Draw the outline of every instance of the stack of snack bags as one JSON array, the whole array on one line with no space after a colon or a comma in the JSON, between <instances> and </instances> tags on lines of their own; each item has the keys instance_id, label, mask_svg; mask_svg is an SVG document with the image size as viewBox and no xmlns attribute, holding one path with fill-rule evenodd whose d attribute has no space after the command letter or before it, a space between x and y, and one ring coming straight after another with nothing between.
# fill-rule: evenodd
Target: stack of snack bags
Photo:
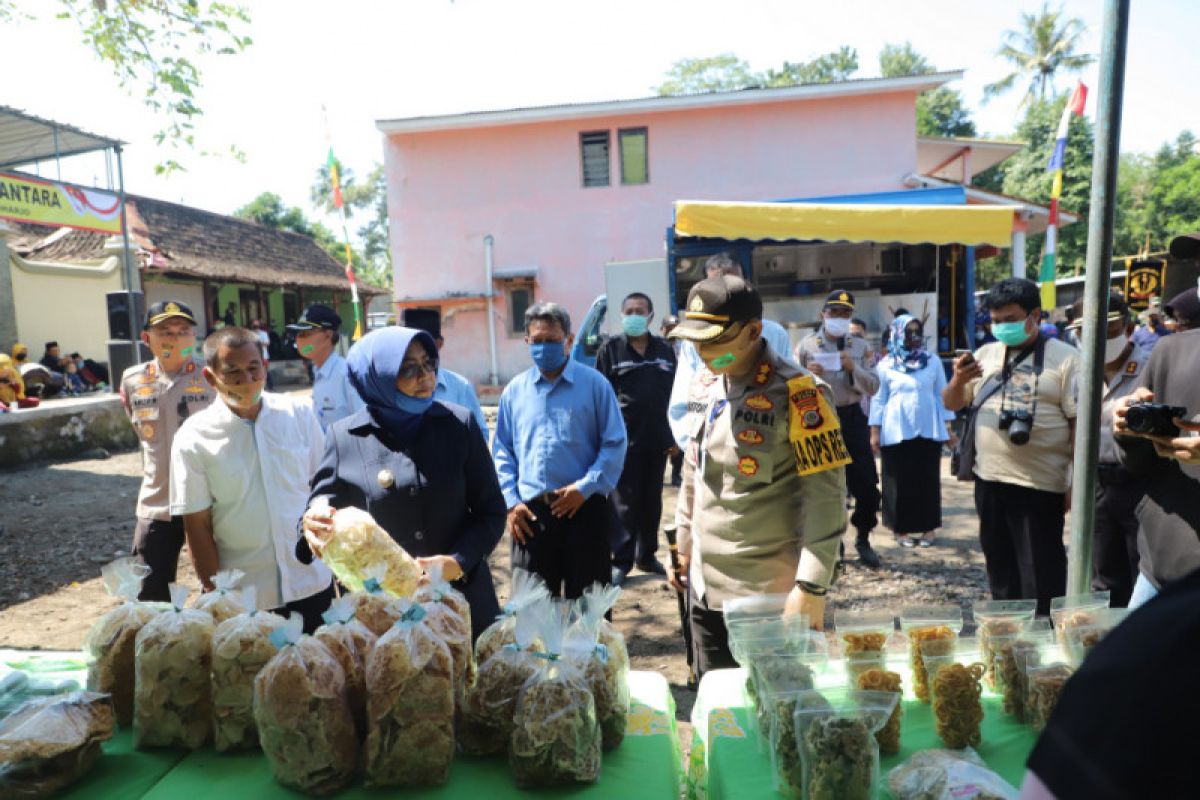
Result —
<instances>
[{"instance_id":1,"label":"stack of snack bags","mask_svg":"<svg viewBox=\"0 0 1200 800\"><path fill-rule=\"evenodd\" d=\"M136 637L134 716L134 747L180 747L192 750L198 749L209 741L212 728L211 660L214 626L211 614L184 606L191 590L177 584L169 584L172 609L156 615L140 629Z\"/></svg>"},{"instance_id":2,"label":"stack of snack bags","mask_svg":"<svg viewBox=\"0 0 1200 800\"><path fill-rule=\"evenodd\" d=\"M1026 624L1023 631L1013 636L992 640L997 656L997 684L1002 693L1004 712L1022 722L1026 721L1026 689L1025 666L1030 657L1039 658L1041 648L1051 645L1054 640L1054 633L1048 620L1038 619Z\"/></svg>"},{"instance_id":3,"label":"stack of snack bags","mask_svg":"<svg viewBox=\"0 0 1200 800\"><path fill-rule=\"evenodd\" d=\"M785 618L758 620L743 637L738 647L742 664L747 674L744 684L746 703L756 710L755 719L759 748L762 752L769 743L772 715L772 701L765 694L772 677L779 673L788 679L796 656L815 654L827 658L827 642L823 635L810 632L806 615L796 615Z\"/></svg>"},{"instance_id":4,"label":"stack of snack bags","mask_svg":"<svg viewBox=\"0 0 1200 800\"><path fill-rule=\"evenodd\" d=\"M258 731L253 712L254 683L258 673L277 652L270 638L274 630L286 621L275 613L256 611L256 592L253 586L244 590L242 601L250 611L232 617L217 625L212 637L212 676L214 747L219 752L259 748Z\"/></svg>"},{"instance_id":5,"label":"stack of snack bags","mask_svg":"<svg viewBox=\"0 0 1200 800\"><path fill-rule=\"evenodd\" d=\"M853 611L836 610L834 615L836 635L841 651L848 689L856 691L892 692L901 698L903 690L901 674L888 670L888 660L895 629L894 625L895 615L890 609ZM880 753L894 754L899 752L903 709L902 703L898 702L886 723L875 733Z\"/></svg>"},{"instance_id":6,"label":"stack of snack bags","mask_svg":"<svg viewBox=\"0 0 1200 800\"><path fill-rule=\"evenodd\" d=\"M321 558L343 585L352 591L361 591L367 578L372 576L367 570L378 564L383 565L382 573L374 575L381 589L394 597L401 598L411 597L417 586L421 573L420 565L365 511L354 507L339 508L333 515L332 533L325 543ZM326 498L316 498L311 507L329 509Z\"/></svg>"},{"instance_id":7,"label":"stack of snack bags","mask_svg":"<svg viewBox=\"0 0 1200 800\"><path fill-rule=\"evenodd\" d=\"M90 629L85 640L84 650L91 660L88 669L87 688L92 691L111 694L118 725L129 726L133 720L135 681L135 645L137 634L145 624L167 607L163 604L144 604L137 601L144 579L151 571L138 557L117 559L101 568L105 588L113 596L124 600L122 604L103 615Z\"/></svg>"},{"instance_id":8,"label":"stack of snack bags","mask_svg":"<svg viewBox=\"0 0 1200 800\"><path fill-rule=\"evenodd\" d=\"M212 578L214 590L200 595L194 604L194 608L208 612L212 617L215 625L219 625L229 619L252 610L253 606L247 606L242 592L236 588L244 574L241 570L218 571Z\"/></svg>"},{"instance_id":9,"label":"stack of snack bags","mask_svg":"<svg viewBox=\"0 0 1200 800\"><path fill-rule=\"evenodd\" d=\"M347 693L356 728L360 736L366 735L366 661L377 640L377 636L354 616L355 601L353 595L345 595L334 600L322 617L324 624L313 633L314 638L326 645L342 667L346 679Z\"/></svg>"},{"instance_id":10,"label":"stack of snack bags","mask_svg":"<svg viewBox=\"0 0 1200 800\"><path fill-rule=\"evenodd\" d=\"M271 764L273 774L279 783L312 794L327 794L347 786L353 779L358 768L359 746L350 709L343 670L335 657L324 644L312 637L302 635L303 619L296 613L271 633L271 641L278 651L255 678L254 713L262 748Z\"/></svg>"},{"instance_id":11,"label":"stack of snack bags","mask_svg":"<svg viewBox=\"0 0 1200 800\"><path fill-rule=\"evenodd\" d=\"M454 696L455 666L450 648L432 627L429 609L438 610L438 604L423 605L402 598L396 602L400 617L389 631L379 638L368 658L366 675L368 722L365 758L366 782L368 786L436 785L446 781L455 750L454 727Z\"/></svg>"},{"instance_id":12,"label":"stack of snack bags","mask_svg":"<svg viewBox=\"0 0 1200 800\"><path fill-rule=\"evenodd\" d=\"M926 654L945 655L954 652L958 635L964 626L961 606L947 605L917 605L904 607L900 614L900 628L908 637L910 661L913 675L913 686L915 697L924 702L930 702L929 677L923 660Z\"/></svg>"},{"instance_id":13,"label":"stack of snack bags","mask_svg":"<svg viewBox=\"0 0 1200 800\"><path fill-rule=\"evenodd\" d=\"M587 655L571 652L564 658L564 645L570 620L570 606L556 603L539 607L542 611L539 632L543 648L536 656L543 662L538 671L525 682L518 695L513 730L509 746L509 760L516 785L523 788L574 783L589 783L598 779L600 769L602 740L595 712L594 700L585 678L573 664Z\"/></svg>"},{"instance_id":14,"label":"stack of snack bags","mask_svg":"<svg viewBox=\"0 0 1200 800\"><path fill-rule=\"evenodd\" d=\"M114 730L114 712L110 695L94 692L75 692L65 695L38 697L27 701L0 722L0 798L47 797L76 781L90 769L101 754L101 742L111 738Z\"/></svg>"},{"instance_id":15,"label":"stack of snack bags","mask_svg":"<svg viewBox=\"0 0 1200 800\"><path fill-rule=\"evenodd\" d=\"M549 592L540 576L516 567L512 572L511 581L511 597L502 609L501 614L489 627L482 632L475 643L475 657L480 668L498 651L516 641L515 634L517 615L523 609L535 603L550 598Z\"/></svg>"},{"instance_id":16,"label":"stack of snack bags","mask_svg":"<svg viewBox=\"0 0 1200 800\"><path fill-rule=\"evenodd\" d=\"M975 602L972 607L973 616L976 624L976 637L979 643L981 660L986 670L985 678L988 687L994 689L998 688L997 673L997 663L1000 645L1017 635L1034 619L1036 608L1036 600L987 600Z\"/></svg>"},{"instance_id":17,"label":"stack of snack bags","mask_svg":"<svg viewBox=\"0 0 1200 800\"><path fill-rule=\"evenodd\" d=\"M453 659L455 709L460 711L467 692L475 681L476 665L472 649L472 624L469 604L464 595L456 590L444 579L441 567L435 563L429 569L426 582L414 592L413 600L424 605L428 618L425 623L448 647Z\"/></svg>"},{"instance_id":18,"label":"stack of snack bags","mask_svg":"<svg viewBox=\"0 0 1200 800\"><path fill-rule=\"evenodd\" d=\"M956 649L944 654L940 639L930 639L921 644L937 734L949 749L957 749L980 745L984 713L981 700L983 679L986 670L972 641L960 640Z\"/></svg>"},{"instance_id":19,"label":"stack of snack bags","mask_svg":"<svg viewBox=\"0 0 1200 800\"><path fill-rule=\"evenodd\" d=\"M506 752L512 737L516 703L521 689L539 670L544 662L535 655L541 646L538 636L542 621L552 604L548 593L524 604L513 615L507 615L482 634L480 642L499 624L504 623L510 632L503 634L512 640L480 662L475 684L468 693L458 731L458 741L464 752L473 755L492 755ZM488 640L494 642L501 636L496 634Z\"/></svg>"},{"instance_id":20,"label":"stack of snack bags","mask_svg":"<svg viewBox=\"0 0 1200 800\"><path fill-rule=\"evenodd\" d=\"M1045 726L1056 707L1063 688L1074 671L1068 660L1065 649L1056 644L1046 643L1035 649L1029 649L1024 653L1020 663L1024 679L1025 719L1035 731L1040 732Z\"/></svg>"},{"instance_id":21,"label":"stack of snack bags","mask_svg":"<svg viewBox=\"0 0 1200 800\"><path fill-rule=\"evenodd\" d=\"M801 785L801 765L793 720L797 710L820 696L814 695L819 675L825 671L827 664L827 653L815 651L804 653L782 651L797 649L793 646L755 658L755 679L757 688L760 741L769 743L775 789L786 796L798 797Z\"/></svg>"},{"instance_id":22,"label":"stack of snack bags","mask_svg":"<svg viewBox=\"0 0 1200 800\"><path fill-rule=\"evenodd\" d=\"M799 786L792 783L781 788L786 796L816 800L869 800L875 796L879 780L879 751L875 734L887 723L900 698L892 692L850 691L810 692L798 696L794 718L794 738L797 743L801 778Z\"/></svg>"}]
</instances>

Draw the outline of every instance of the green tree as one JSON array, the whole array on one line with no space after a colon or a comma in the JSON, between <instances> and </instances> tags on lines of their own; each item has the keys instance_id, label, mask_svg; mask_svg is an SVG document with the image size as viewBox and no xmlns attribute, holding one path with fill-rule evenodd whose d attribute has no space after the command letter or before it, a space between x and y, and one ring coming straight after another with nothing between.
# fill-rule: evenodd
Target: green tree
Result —
<instances>
[{"instance_id":1,"label":"green tree","mask_svg":"<svg viewBox=\"0 0 1200 800\"><path fill-rule=\"evenodd\" d=\"M321 223L309 220L301 209L295 206L287 207L278 195L270 192L263 192L247 204L234 211L234 216L253 221L271 228L290 231L310 237L341 265L345 263L345 247L343 242L327 227ZM361 254L351 248L352 263L357 273L364 268L365 262Z\"/></svg>"},{"instance_id":2,"label":"green tree","mask_svg":"<svg viewBox=\"0 0 1200 800\"><path fill-rule=\"evenodd\" d=\"M392 287L392 272L388 234L387 187L383 164L376 164L362 183L358 182L352 170L337 161L342 187L343 202L349 213L357 212L369 214L368 221L356 229L365 262L362 279L376 286ZM327 164L322 164L317 171L310 193L312 205L326 214L335 214L329 170Z\"/></svg>"},{"instance_id":3,"label":"green tree","mask_svg":"<svg viewBox=\"0 0 1200 800\"><path fill-rule=\"evenodd\" d=\"M934 90L924 92L919 95L916 102L916 122L917 134L923 136L957 136L968 137L976 135L976 129L960 91L945 87L940 87ZM881 77L889 78L928 74L936 72L936 68L923 56L915 51L909 41L899 45L886 43L879 56Z\"/></svg>"},{"instance_id":4,"label":"green tree","mask_svg":"<svg viewBox=\"0 0 1200 800\"><path fill-rule=\"evenodd\" d=\"M715 56L683 59L675 62L666 74L664 82L654 89L659 96L690 94L720 91L736 90L759 84L760 78L750 69L749 64L729 52Z\"/></svg>"},{"instance_id":5,"label":"green tree","mask_svg":"<svg viewBox=\"0 0 1200 800\"><path fill-rule=\"evenodd\" d=\"M11 25L15 21L38 21L49 12L49 7L58 6L54 18L78 24L84 44L113 71L121 87L132 95L137 94L163 125L154 135L155 142L176 152L193 147L197 119L203 112L195 97L201 85L200 60L211 55L236 55L252 44L251 38L242 32L251 19L247 10L236 3L189 0L0 0L0 22ZM168 157L156 166L156 173L167 174L184 168L175 157ZM230 152L240 160L244 156L231 145Z\"/></svg>"},{"instance_id":6,"label":"green tree","mask_svg":"<svg viewBox=\"0 0 1200 800\"><path fill-rule=\"evenodd\" d=\"M1027 104L1034 100L1045 100L1048 92L1052 97L1055 93L1054 79L1061 73L1078 72L1095 60L1094 55L1077 53L1086 25L1078 18L1064 19L1062 9L1051 12L1048 3L1044 3L1040 13L1036 14L1021 13L1020 29L1005 31L998 54L1012 65L1012 71L1002 79L984 87L984 99L989 99L1009 91L1020 81L1029 81L1021 105Z\"/></svg>"},{"instance_id":7,"label":"green tree","mask_svg":"<svg viewBox=\"0 0 1200 800\"><path fill-rule=\"evenodd\" d=\"M1197 139L1190 131L1183 131L1173 144L1164 145L1153 158L1146 208L1146 230L1151 235L1151 250L1165 250L1172 237L1200 229L1200 155L1196 151Z\"/></svg>"},{"instance_id":8,"label":"green tree","mask_svg":"<svg viewBox=\"0 0 1200 800\"><path fill-rule=\"evenodd\" d=\"M761 85L773 87L826 83L845 81L858 71L859 67L857 51L849 46L842 46L838 50L820 55L808 61L796 63L785 61L779 69L770 68L762 76Z\"/></svg>"}]
</instances>

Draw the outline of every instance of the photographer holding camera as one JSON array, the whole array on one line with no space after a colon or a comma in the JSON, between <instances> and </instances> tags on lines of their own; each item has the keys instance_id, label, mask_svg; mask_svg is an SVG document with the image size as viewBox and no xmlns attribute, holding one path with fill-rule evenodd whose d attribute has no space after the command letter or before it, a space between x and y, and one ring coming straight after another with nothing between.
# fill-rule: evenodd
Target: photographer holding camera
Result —
<instances>
[{"instance_id":1,"label":"photographer holding camera","mask_svg":"<svg viewBox=\"0 0 1200 800\"><path fill-rule=\"evenodd\" d=\"M1146 602L1167 586L1200 567L1200 435L1200 334L1200 330L1190 330L1159 340L1134 392L1119 402L1113 411L1113 429L1125 467L1144 481L1147 496L1138 509L1139 531L1138 536L1139 572L1130 603L1131 609Z\"/></svg>"},{"instance_id":2,"label":"photographer holding camera","mask_svg":"<svg viewBox=\"0 0 1200 800\"><path fill-rule=\"evenodd\" d=\"M961 445L975 482L975 499L990 589L993 599L1037 599L1037 614L1047 615L1051 598L1066 593L1066 555L1063 538L1076 417L1078 350L1040 333L1041 305L1038 285L1026 279L1010 278L994 286L984 299L997 341L955 360L953 374L942 394L945 407L953 412L969 406L974 418L969 441Z\"/></svg>"}]
</instances>

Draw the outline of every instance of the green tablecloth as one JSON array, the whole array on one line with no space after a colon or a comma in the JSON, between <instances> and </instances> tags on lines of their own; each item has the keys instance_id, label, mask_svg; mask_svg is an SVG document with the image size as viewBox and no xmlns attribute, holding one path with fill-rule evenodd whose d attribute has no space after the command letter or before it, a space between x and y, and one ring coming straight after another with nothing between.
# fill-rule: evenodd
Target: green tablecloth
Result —
<instances>
[{"instance_id":1,"label":"green tablecloth","mask_svg":"<svg viewBox=\"0 0 1200 800\"><path fill-rule=\"evenodd\" d=\"M745 706L743 696L745 673L742 669L711 671L702 679L692 717L694 734L687 778L689 798L714 800L774 796L770 754L764 749L760 752L753 711ZM1036 741L1036 733L1003 713L1001 698L985 691L983 702L985 715L982 730L982 742L976 750L990 768L1015 787L1020 787L1025 770L1025 762ZM881 757L881 778L885 780L887 771L920 750L944 747L936 733L931 707L906 694L902 722L901 753ZM891 798L884 785L881 797Z\"/></svg>"},{"instance_id":2,"label":"green tablecloth","mask_svg":"<svg viewBox=\"0 0 1200 800\"><path fill-rule=\"evenodd\" d=\"M226 755L207 748L193 753L132 750L131 731L122 730L103 746L105 755L88 775L60 797L123 800L140 797L161 800L176 800L182 797L253 798L263 800L304 796L274 782L268 760L260 752ZM547 798L628 797L678 800L683 776L675 716L675 705L665 678L655 672L630 672L631 711L625 741L614 751L604 754L600 780L594 784L539 790L533 793ZM485 794L489 800L522 796L531 792L514 787L506 758L457 757L446 785L427 789L395 788L367 790L359 782L335 796L344 798L375 797L400 793L409 798L468 798ZM0 650L0 678L9 670L5 662L25 659L82 658L80 653L50 654ZM82 673L46 673L48 679L74 678L84 683Z\"/></svg>"}]
</instances>

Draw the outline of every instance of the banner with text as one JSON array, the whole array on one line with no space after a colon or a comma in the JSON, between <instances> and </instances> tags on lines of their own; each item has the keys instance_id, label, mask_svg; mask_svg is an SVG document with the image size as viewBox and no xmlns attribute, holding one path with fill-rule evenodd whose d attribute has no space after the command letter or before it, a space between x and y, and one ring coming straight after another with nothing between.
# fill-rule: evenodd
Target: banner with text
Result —
<instances>
[{"instance_id":1,"label":"banner with text","mask_svg":"<svg viewBox=\"0 0 1200 800\"><path fill-rule=\"evenodd\" d=\"M107 234L119 234L121 229L119 196L115 193L45 180L33 177L0 172L0 218L55 227L66 227Z\"/></svg>"}]
</instances>

